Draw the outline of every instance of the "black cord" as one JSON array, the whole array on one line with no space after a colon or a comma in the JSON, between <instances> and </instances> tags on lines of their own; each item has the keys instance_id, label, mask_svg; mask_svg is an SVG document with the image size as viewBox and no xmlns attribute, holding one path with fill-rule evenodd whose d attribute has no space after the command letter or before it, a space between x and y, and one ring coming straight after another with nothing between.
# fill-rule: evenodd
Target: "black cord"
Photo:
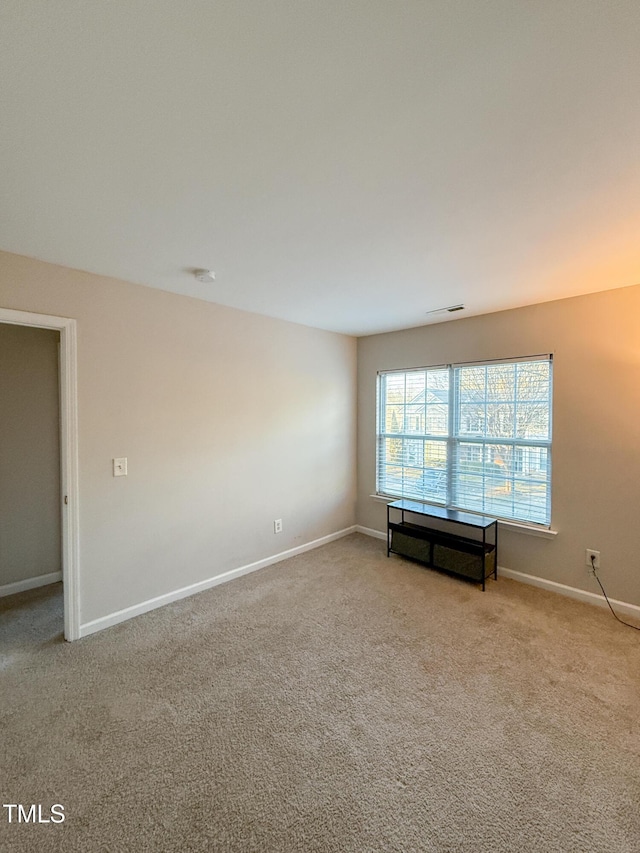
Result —
<instances>
[{"instance_id":1,"label":"black cord","mask_svg":"<svg viewBox=\"0 0 640 853\"><path fill-rule=\"evenodd\" d=\"M596 572L594 564L594 557L592 557L592 566L593 574L597 581L601 589L605 599L613 615L620 623L636 630L640 630L640 627L631 624L623 620L616 614L611 605L604 589Z\"/></svg>"}]
</instances>

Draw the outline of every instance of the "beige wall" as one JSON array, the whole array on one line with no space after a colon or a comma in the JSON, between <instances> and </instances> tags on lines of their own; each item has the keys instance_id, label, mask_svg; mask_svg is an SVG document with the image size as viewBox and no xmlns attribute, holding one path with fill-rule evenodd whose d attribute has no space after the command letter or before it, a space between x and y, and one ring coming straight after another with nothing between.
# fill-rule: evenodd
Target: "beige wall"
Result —
<instances>
[{"instance_id":1,"label":"beige wall","mask_svg":"<svg viewBox=\"0 0 640 853\"><path fill-rule=\"evenodd\" d=\"M58 359L59 333L55 331L0 324L0 586L60 571L61 567L61 529Z\"/></svg>"},{"instance_id":2,"label":"beige wall","mask_svg":"<svg viewBox=\"0 0 640 853\"><path fill-rule=\"evenodd\" d=\"M500 565L593 592L600 592L585 568L585 548L601 550L601 578L609 596L640 606L640 285L566 300L359 339L358 524L383 531L385 523L385 505L369 497L375 490L376 371L554 352L554 387L552 473L552 527L558 530L557 538L548 540L505 530L501 535Z\"/></svg>"},{"instance_id":3,"label":"beige wall","mask_svg":"<svg viewBox=\"0 0 640 853\"><path fill-rule=\"evenodd\" d=\"M352 526L355 512L356 343L354 339L5 253L0 255L0 303L1 307L76 318L78 326L81 624ZM118 456L128 456L129 476L113 479L110 460ZM273 535L273 519L283 518L283 534Z\"/></svg>"}]
</instances>

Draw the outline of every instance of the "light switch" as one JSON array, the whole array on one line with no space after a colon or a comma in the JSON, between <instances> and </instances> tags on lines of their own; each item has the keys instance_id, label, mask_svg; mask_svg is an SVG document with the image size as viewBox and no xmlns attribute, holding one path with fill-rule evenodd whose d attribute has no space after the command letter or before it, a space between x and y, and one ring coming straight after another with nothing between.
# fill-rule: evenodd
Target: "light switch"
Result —
<instances>
[{"instance_id":1,"label":"light switch","mask_svg":"<svg viewBox=\"0 0 640 853\"><path fill-rule=\"evenodd\" d=\"M127 459L125 456L120 458L113 458L113 477L123 476L127 476Z\"/></svg>"}]
</instances>

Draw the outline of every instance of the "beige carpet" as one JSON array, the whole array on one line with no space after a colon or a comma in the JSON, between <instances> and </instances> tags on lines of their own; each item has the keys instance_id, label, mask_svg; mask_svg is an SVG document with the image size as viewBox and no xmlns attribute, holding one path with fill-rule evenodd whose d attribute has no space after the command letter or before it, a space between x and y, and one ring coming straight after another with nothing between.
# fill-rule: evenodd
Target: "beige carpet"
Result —
<instances>
[{"instance_id":1,"label":"beige carpet","mask_svg":"<svg viewBox=\"0 0 640 853\"><path fill-rule=\"evenodd\" d=\"M382 542L355 535L72 644L61 642L61 600L54 586L0 602L0 662L1 802L63 804L68 818L62 825L7 824L5 809L0 816L0 850L77 853L128 851L349 851L470 851L622 853L640 850L640 636L600 610L501 578L482 594L477 587L395 557L387 560Z\"/></svg>"}]
</instances>

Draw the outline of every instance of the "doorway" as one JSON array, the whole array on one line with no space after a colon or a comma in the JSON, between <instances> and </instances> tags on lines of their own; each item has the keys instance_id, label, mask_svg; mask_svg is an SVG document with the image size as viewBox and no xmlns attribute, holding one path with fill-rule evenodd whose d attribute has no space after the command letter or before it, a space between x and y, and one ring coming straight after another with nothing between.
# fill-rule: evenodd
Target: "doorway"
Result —
<instances>
[{"instance_id":1,"label":"doorway","mask_svg":"<svg viewBox=\"0 0 640 853\"><path fill-rule=\"evenodd\" d=\"M78 475L76 323L73 319L0 308L0 323L58 331L60 340L58 364L60 433L59 491L58 495L59 517L61 521L60 536L64 607L64 636L67 641L79 639L79 615L80 611L79 594L78 532L79 528L78 505Z\"/></svg>"}]
</instances>

